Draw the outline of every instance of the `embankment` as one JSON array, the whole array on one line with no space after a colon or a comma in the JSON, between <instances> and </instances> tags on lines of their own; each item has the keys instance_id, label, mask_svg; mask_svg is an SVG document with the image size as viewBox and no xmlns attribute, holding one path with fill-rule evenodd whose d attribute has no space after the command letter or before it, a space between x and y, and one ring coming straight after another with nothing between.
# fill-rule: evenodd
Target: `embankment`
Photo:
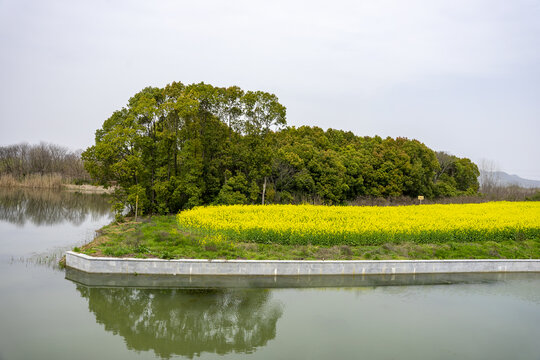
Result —
<instances>
[{"instance_id":1,"label":"embankment","mask_svg":"<svg viewBox=\"0 0 540 360\"><path fill-rule=\"evenodd\" d=\"M390 274L464 273L529 272L540 272L540 259L512 259L440 260L367 260L331 261L317 260L313 261L299 260L218 260L184 259L173 260L94 257L69 251L66 254L66 267L90 273L118 274L205 275L243 275L270 276L351 275Z\"/></svg>"}]
</instances>

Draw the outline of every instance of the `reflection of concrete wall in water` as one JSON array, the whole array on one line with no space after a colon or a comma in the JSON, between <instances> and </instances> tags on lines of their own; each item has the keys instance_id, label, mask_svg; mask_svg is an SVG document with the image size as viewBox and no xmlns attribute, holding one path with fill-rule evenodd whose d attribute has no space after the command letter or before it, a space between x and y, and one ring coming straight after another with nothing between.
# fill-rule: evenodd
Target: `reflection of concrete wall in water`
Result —
<instances>
[{"instance_id":1,"label":"reflection of concrete wall in water","mask_svg":"<svg viewBox=\"0 0 540 360\"><path fill-rule=\"evenodd\" d=\"M54 191L43 189L37 190L0 188L0 219L22 226L28 221L36 225L52 225L67 222L77 225L81 224L90 216L94 218L102 217L110 213L110 205L107 197L103 195L74 193L59 191Z\"/></svg>"},{"instance_id":2,"label":"reflection of concrete wall in water","mask_svg":"<svg viewBox=\"0 0 540 360\"><path fill-rule=\"evenodd\" d=\"M540 277L540 273L444 273L410 274L348 275L281 276L219 275L214 276L206 275L200 276L178 275L140 275L89 273L71 268L66 268L66 278L78 284L90 287L122 287L184 289L230 289L235 288L240 289L301 288L372 288L384 286L401 288L402 287L424 285L484 284L511 281L515 283L520 281L532 283L526 288L535 290L540 304L540 289L534 288L534 284ZM479 291L480 287L474 287L475 291Z\"/></svg>"},{"instance_id":3,"label":"reflection of concrete wall in water","mask_svg":"<svg viewBox=\"0 0 540 360\"><path fill-rule=\"evenodd\" d=\"M201 290L114 288L88 288L78 284L77 289L83 297L88 299L90 311L95 314L97 322L103 324L106 330L123 336L128 348L140 351L154 350L159 357L166 358L176 355L192 357L205 352L224 354L231 352L250 352L264 345L276 336L276 324L282 313L281 305L270 298L270 292L266 290Z\"/></svg>"}]
</instances>

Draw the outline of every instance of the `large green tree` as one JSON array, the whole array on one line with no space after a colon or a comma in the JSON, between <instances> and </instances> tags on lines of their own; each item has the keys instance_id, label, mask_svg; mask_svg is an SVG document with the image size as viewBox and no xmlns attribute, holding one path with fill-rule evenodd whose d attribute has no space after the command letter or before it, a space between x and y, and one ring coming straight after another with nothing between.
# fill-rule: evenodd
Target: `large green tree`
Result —
<instances>
[{"instance_id":1,"label":"large green tree","mask_svg":"<svg viewBox=\"0 0 540 360\"><path fill-rule=\"evenodd\" d=\"M95 144L82 153L86 168L94 178L104 185L118 185L116 195L119 209L127 206L132 210L136 207L142 211L165 213L218 201L227 197L217 197L220 193L225 194L232 183L248 182L246 199L256 199L262 191L263 180L269 173L271 158L270 140L272 131L286 125L286 110L275 95L263 92L245 92L237 87L221 88L202 83L187 85L177 82L162 88L145 88L130 99L126 108L115 112L96 133ZM236 174L237 178L229 181L230 174Z\"/></svg>"},{"instance_id":2,"label":"large green tree","mask_svg":"<svg viewBox=\"0 0 540 360\"><path fill-rule=\"evenodd\" d=\"M132 96L126 107L114 112L96 132L95 143L82 154L86 170L102 185L116 185L117 209L150 213L168 213L205 204L318 202L328 204L342 204L360 197L428 196L448 196L478 192L477 166L469 160L441 153L435 153L419 141L402 138L360 137L345 131L304 126L298 128L286 126L286 109L274 94L258 91L245 91L235 86L224 88L202 83L186 85L176 81L162 88L149 87Z\"/></svg>"}]
</instances>

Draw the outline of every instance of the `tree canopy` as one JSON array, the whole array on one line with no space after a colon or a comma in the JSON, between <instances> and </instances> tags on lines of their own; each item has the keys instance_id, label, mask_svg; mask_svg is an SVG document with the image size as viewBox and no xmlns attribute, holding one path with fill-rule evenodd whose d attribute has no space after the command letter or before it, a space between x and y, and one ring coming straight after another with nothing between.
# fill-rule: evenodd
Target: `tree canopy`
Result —
<instances>
[{"instance_id":1,"label":"tree canopy","mask_svg":"<svg viewBox=\"0 0 540 360\"><path fill-rule=\"evenodd\" d=\"M167 213L206 204L287 203L314 201L326 204L341 204L361 196L387 197L423 195L427 197L450 196L478 191L476 176L478 169L469 159L462 159L448 155L447 163L442 164L442 157L417 140L401 138L360 137L345 131L304 126L298 128L286 126L286 109L274 94L261 91L245 91L235 86L226 88L202 83L187 85L175 82L163 88L146 87L130 99L126 107L114 112L96 132L95 143L82 154L85 166L94 179L104 185L117 184L118 208L136 207L150 213Z\"/></svg>"}]
</instances>

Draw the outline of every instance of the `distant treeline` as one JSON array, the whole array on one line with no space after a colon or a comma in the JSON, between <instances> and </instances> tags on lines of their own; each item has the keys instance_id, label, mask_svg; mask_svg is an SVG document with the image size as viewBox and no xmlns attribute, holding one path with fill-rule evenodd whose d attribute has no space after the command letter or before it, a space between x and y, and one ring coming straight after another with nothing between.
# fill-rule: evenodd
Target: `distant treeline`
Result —
<instances>
[{"instance_id":1,"label":"distant treeline","mask_svg":"<svg viewBox=\"0 0 540 360\"><path fill-rule=\"evenodd\" d=\"M79 151L73 152L64 147L53 144L43 143L32 145L25 143L6 146L0 146L0 175L10 176L16 180L21 181L30 177L35 178L35 176L53 175L60 176L65 179L86 181L90 180L89 175L84 168Z\"/></svg>"},{"instance_id":2,"label":"distant treeline","mask_svg":"<svg viewBox=\"0 0 540 360\"><path fill-rule=\"evenodd\" d=\"M237 87L221 88L202 83L189 85L173 83L163 88L146 88L132 97L126 107L113 113L96 132L95 143L82 154L86 168L92 177L104 185L117 184L118 210L127 205L134 209L136 205L148 213L167 213L206 204L289 203L312 202L327 204L343 204L362 197L414 197L421 195L429 198L476 194L478 190L478 167L468 159L434 152L419 141L403 138L359 137L350 132L330 129L326 131L316 127L286 127L286 110L275 95L260 91L244 91Z\"/></svg>"}]
</instances>

